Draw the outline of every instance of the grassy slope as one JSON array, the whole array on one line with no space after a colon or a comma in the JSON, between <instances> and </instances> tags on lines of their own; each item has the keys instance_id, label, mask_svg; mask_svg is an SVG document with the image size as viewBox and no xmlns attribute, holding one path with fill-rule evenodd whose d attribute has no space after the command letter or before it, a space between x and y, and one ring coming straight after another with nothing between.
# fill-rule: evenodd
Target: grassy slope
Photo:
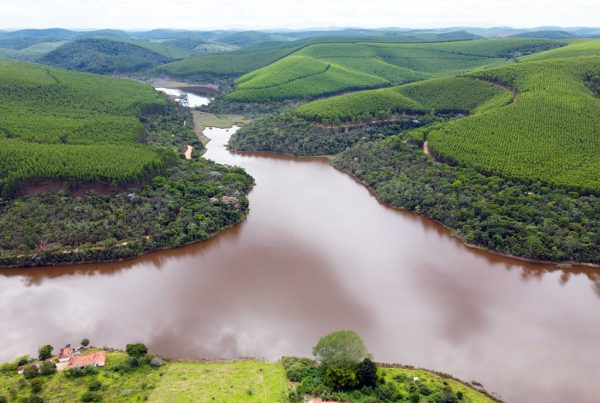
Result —
<instances>
[{"instance_id":1,"label":"grassy slope","mask_svg":"<svg viewBox=\"0 0 600 403\"><path fill-rule=\"evenodd\" d=\"M102 180L109 183L136 180L148 170L156 168L162 163L160 155L152 149L135 145L142 127L138 117L144 106L164 106L165 100L149 87L130 81L59 70L41 66L5 61L0 61L0 180L0 186L10 187L29 178L57 178L78 181Z\"/></svg>"},{"instance_id":2,"label":"grassy slope","mask_svg":"<svg viewBox=\"0 0 600 403\"><path fill-rule=\"evenodd\" d=\"M393 382L401 379L405 381L400 384L399 389L404 396L410 395L410 386L414 377L419 378L419 382L426 385L431 390L443 389L446 383L450 386L452 390L456 392L461 391L464 395L463 402L480 403L489 402L493 401L487 396L477 391L454 379L444 377L439 375L422 369L400 368L379 368L378 373L385 378L387 382Z\"/></svg>"},{"instance_id":3,"label":"grassy slope","mask_svg":"<svg viewBox=\"0 0 600 403\"><path fill-rule=\"evenodd\" d=\"M226 99L237 101L255 102L297 98L306 99L351 90L393 85L407 82L459 73L479 67L492 65L500 63L514 51L528 47L552 45L552 42L521 39L503 39L429 43L383 43L371 42L349 43L324 43L308 45L286 57L258 70L248 73L237 80L237 89L227 95Z\"/></svg>"},{"instance_id":4,"label":"grassy slope","mask_svg":"<svg viewBox=\"0 0 600 403\"><path fill-rule=\"evenodd\" d=\"M290 387L281 364L250 360L227 362L169 362L161 368L153 368L146 365L130 371L114 371L118 367L126 364L128 357L123 353L108 353L106 367L98 368L97 374L75 379L69 378L63 373L47 376L38 376L42 381L42 391L38 394L45 401L78 401L87 390L92 380L96 379L102 383L101 389L96 393L102 397L104 401L119 402L142 401L146 400L156 402L207 402L211 401L224 402L284 402ZM407 396L407 388L415 375L432 390L445 387L444 381L455 391L464 391L464 402L492 402L485 395L457 381L421 369L383 368L378 370L387 382L395 384ZM0 396L10 397L13 390L19 398L31 395L30 382L12 370L0 373Z\"/></svg>"},{"instance_id":5,"label":"grassy slope","mask_svg":"<svg viewBox=\"0 0 600 403\"><path fill-rule=\"evenodd\" d=\"M80 401L80 397L88 390L88 385L93 378L104 384L100 393L105 401L144 401L152 392L152 387L160 381L160 372L148 366L141 367L135 371L123 372L115 372L115 368L126 363L129 357L123 353L108 353L107 358L107 365L103 368L99 368L97 376L72 379L59 372L51 376L39 376L43 381L42 392L38 395L45 401L56 401L75 402ZM19 397L25 397L30 395L30 390L22 375L18 375L13 371L0 373L0 396L11 397L11 390L16 391Z\"/></svg>"}]
</instances>

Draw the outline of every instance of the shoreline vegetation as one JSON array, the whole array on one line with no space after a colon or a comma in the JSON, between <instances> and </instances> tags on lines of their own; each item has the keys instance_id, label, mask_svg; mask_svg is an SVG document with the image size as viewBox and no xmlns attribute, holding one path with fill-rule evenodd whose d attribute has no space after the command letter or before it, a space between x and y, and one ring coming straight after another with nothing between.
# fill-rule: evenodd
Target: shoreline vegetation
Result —
<instances>
[{"instance_id":1,"label":"shoreline vegetation","mask_svg":"<svg viewBox=\"0 0 600 403\"><path fill-rule=\"evenodd\" d=\"M556 244L538 256L534 254L543 248L544 238L535 232L532 224L543 211L551 218L536 225L551 225L559 230L572 223L560 217L559 213L569 211L580 204L588 217L587 225L597 226L600 232L600 217L595 209L598 199L595 195L581 196L565 189L555 189L539 184L528 185L510 179L484 175L471 168L454 166L438 161L423 151L424 136L428 127L404 128L394 125L376 127L370 126L360 127L355 135L348 137L358 139L343 149L319 153L319 150L327 150L329 133L339 129L325 128L285 113L275 117L267 117L245 126L233 136L229 146L236 152L273 152L296 157L328 156L335 168L349 175L363 185L384 205L418 214L439 223L453 236L462 241L467 247L486 251L498 255L538 264L553 264L564 269L573 266L600 267L600 257L595 252L593 238L588 241L587 247L580 247L581 253L587 253L587 258L579 260L558 255L561 253L578 253L575 236L567 234L569 248L559 248ZM488 230L482 227L479 231L468 222L470 231L460 223L468 213L468 206L474 201L479 201L480 206L472 210L482 215L475 219L482 225L490 219L489 209L500 205L492 189L508 194L499 214L502 220L510 219L502 225L514 231L519 228L529 232L522 237L527 248L519 252L500 248L480 237ZM532 200L541 204L535 209L529 209L527 213L532 215L527 219L512 217L510 208L515 207L519 213ZM448 120L449 116L420 117L422 122L432 126ZM449 196L456 199L458 190L468 191L469 187L480 192L469 196L464 200L448 200ZM310 139L298 148L297 138ZM458 211L462 216L458 220L451 211ZM513 195L515 199L512 205L506 205ZM487 193L488 199L481 202L481 196ZM341 133L347 134L352 131L342 128ZM504 243L519 244L513 239ZM489 224L500 227L500 222ZM425 180L420 180L421 174L425 174ZM317 151L307 153L307 149ZM377 151L369 153L372 148ZM497 241L501 238L491 238Z\"/></svg>"},{"instance_id":2,"label":"shoreline vegetation","mask_svg":"<svg viewBox=\"0 0 600 403\"><path fill-rule=\"evenodd\" d=\"M39 347L38 357L21 356L10 362L0 363L0 402L23 401L33 402L56 401L178 401L182 399L197 401L248 401L297 403L317 399L358 403L377 402L397 402L476 403L501 402L500 397L485 390L482 384L474 380L467 382L445 373L406 365L373 362L362 341L354 332L345 330L334 332L322 338L313 349L314 358L284 357L275 362L251 358L228 360L172 360L150 353L143 343L128 343L125 350L92 346L88 339L83 339L79 347L68 346L53 355L54 346L46 345ZM101 362L89 364L74 364L85 361L79 357L103 357Z\"/></svg>"}]
</instances>

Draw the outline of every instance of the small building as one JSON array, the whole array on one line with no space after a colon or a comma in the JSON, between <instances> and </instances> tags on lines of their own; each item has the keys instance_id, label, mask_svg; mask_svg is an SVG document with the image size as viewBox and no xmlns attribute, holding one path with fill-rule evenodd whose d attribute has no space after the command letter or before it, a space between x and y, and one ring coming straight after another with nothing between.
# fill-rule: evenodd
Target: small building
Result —
<instances>
[{"instance_id":1,"label":"small building","mask_svg":"<svg viewBox=\"0 0 600 403\"><path fill-rule=\"evenodd\" d=\"M68 364L68 368L83 368L91 366L98 367L104 366L106 363L106 355L104 351L99 351L90 354L82 355L75 355L70 357Z\"/></svg>"},{"instance_id":2,"label":"small building","mask_svg":"<svg viewBox=\"0 0 600 403\"><path fill-rule=\"evenodd\" d=\"M65 347L60 349L58 356L58 362L61 363L68 362L72 356L74 351L71 347L70 345L66 345Z\"/></svg>"}]
</instances>

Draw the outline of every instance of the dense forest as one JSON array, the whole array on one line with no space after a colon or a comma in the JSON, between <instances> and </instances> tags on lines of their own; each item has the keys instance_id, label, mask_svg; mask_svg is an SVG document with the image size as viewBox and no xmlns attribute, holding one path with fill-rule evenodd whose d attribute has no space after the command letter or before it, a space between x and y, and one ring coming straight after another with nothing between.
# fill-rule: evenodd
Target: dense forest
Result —
<instances>
[{"instance_id":1,"label":"dense forest","mask_svg":"<svg viewBox=\"0 0 600 403\"><path fill-rule=\"evenodd\" d=\"M202 147L191 128L182 122L192 120L190 111L170 101L164 113L153 115L145 119L142 142L154 145L152 149L171 155L171 162L157 175L148 175L143 183L135 182L130 186L124 185L107 194L94 192L72 192L68 186L57 192L43 193L28 197L0 199L0 266L14 266L118 260L138 255L151 250L178 246L205 239L242 220L248 212L247 194L254 182L242 169L226 167L203 159L187 161L181 156L182 144L194 144L198 149ZM120 169L130 167L139 155L132 155L120 165ZM108 155L99 155L114 163L116 154L110 155L111 149L107 149ZM143 152L145 148L140 144L138 152Z\"/></svg>"}]
</instances>

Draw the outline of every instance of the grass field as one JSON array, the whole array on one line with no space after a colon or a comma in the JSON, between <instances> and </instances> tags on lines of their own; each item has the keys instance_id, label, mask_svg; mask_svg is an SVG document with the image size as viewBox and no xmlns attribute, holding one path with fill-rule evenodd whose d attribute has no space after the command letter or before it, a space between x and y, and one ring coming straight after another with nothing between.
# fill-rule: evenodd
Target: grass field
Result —
<instances>
[{"instance_id":1,"label":"grass field","mask_svg":"<svg viewBox=\"0 0 600 403\"><path fill-rule=\"evenodd\" d=\"M165 107L165 100L150 87L130 81L66 71L35 65L0 60L0 191L5 193L27 180L54 179L70 181L117 183L136 181L162 166L164 152L134 144L139 141L142 128L140 117L144 112Z\"/></svg>"},{"instance_id":2,"label":"grass field","mask_svg":"<svg viewBox=\"0 0 600 403\"><path fill-rule=\"evenodd\" d=\"M286 99L308 99L353 90L394 85L460 73L480 67L501 64L515 55L542 50L563 44L558 42L524 39L502 39L498 40L483 40L428 43L392 43L370 42L346 43L322 43L307 45L285 57L257 70L251 71L236 80L237 88L225 96L232 101L253 102L265 102Z\"/></svg>"},{"instance_id":3,"label":"grass field","mask_svg":"<svg viewBox=\"0 0 600 403\"><path fill-rule=\"evenodd\" d=\"M175 362L168 365L150 397L149 401L156 402L279 402L285 401L288 389L288 385L283 368L280 364L249 360L231 362L211 362L207 363Z\"/></svg>"}]
</instances>

